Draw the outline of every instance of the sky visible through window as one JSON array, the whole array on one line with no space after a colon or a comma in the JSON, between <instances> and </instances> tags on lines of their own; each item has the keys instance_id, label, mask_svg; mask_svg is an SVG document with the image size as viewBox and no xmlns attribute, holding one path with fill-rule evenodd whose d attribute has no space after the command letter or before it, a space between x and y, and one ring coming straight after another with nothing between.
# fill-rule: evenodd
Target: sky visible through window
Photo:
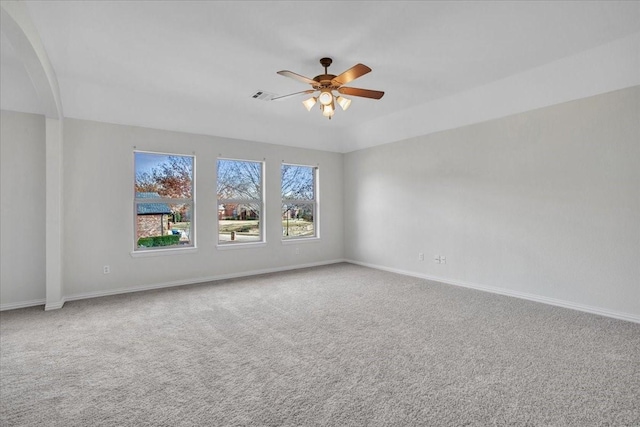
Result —
<instances>
[{"instance_id":1,"label":"sky visible through window","mask_svg":"<svg viewBox=\"0 0 640 427\"><path fill-rule=\"evenodd\" d=\"M194 159L192 156L165 154L161 153L153 153L135 152L135 170L136 192L143 192L158 193L160 197L183 198L192 198L192 189Z\"/></svg>"},{"instance_id":2,"label":"sky visible through window","mask_svg":"<svg viewBox=\"0 0 640 427\"><path fill-rule=\"evenodd\" d=\"M154 168L158 168L162 164L167 162L169 155L159 154L154 153L136 152L135 157L136 173L150 173Z\"/></svg>"},{"instance_id":3,"label":"sky visible through window","mask_svg":"<svg viewBox=\"0 0 640 427\"><path fill-rule=\"evenodd\" d=\"M314 168L309 166L301 166L297 165L283 164L281 171L281 184L282 198L290 200L313 200L315 197L314 172Z\"/></svg>"},{"instance_id":4,"label":"sky visible through window","mask_svg":"<svg viewBox=\"0 0 640 427\"><path fill-rule=\"evenodd\" d=\"M190 156L156 153L134 152L135 166L135 193L134 200L136 215L136 250L150 250L175 246L193 246L193 177L194 157Z\"/></svg>"}]
</instances>

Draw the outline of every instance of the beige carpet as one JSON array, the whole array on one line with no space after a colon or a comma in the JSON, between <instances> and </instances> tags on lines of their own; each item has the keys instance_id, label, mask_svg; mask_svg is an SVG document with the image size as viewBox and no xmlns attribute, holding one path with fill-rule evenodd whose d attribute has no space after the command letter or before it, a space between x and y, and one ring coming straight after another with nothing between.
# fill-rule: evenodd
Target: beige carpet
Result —
<instances>
[{"instance_id":1,"label":"beige carpet","mask_svg":"<svg viewBox=\"0 0 640 427\"><path fill-rule=\"evenodd\" d=\"M275 274L67 303L62 310L43 312L41 307L0 313L0 411L2 426L478 426L496 425L541 426L640 426L640 325L502 296L485 293L345 264Z\"/></svg>"}]
</instances>

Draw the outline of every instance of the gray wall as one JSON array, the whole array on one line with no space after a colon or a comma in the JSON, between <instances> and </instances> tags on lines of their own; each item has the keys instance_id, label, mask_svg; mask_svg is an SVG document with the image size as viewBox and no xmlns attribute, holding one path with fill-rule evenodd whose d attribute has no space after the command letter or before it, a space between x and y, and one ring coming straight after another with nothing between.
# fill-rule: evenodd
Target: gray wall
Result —
<instances>
[{"instance_id":1,"label":"gray wall","mask_svg":"<svg viewBox=\"0 0 640 427\"><path fill-rule=\"evenodd\" d=\"M343 166L341 154L206 136L70 119L66 119L64 127L64 220L63 273L64 295L68 298L91 296L129 289L184 283L269 270L329 262L343 259L342 180ZM134 242L133 203L134 184L133 157L134 146L137 150L196 155L196 252L137 258L131 256ZM266 161L265 183L266 193L266 246L223 250L217 248L216 222L217 216L215 165L218 157ZM280 168L283 161L289 163L319 165L321 239L293 245L285 245L281 242L280 201ZM110 265L111 274L103 274L103 265Z\"/></svg>"},{"instance_id":2,"label":"gray wall","mask_svg":"<svg viewBox=\"0 0 640 427\"><path fill-rule=\"evenodd\" d=\"M604 313L640 316L640 123L640 87L627 89L457 129L349 153L345 155L213 137L69 119L65 120L64 135L63 250L64 296L71 299L130 290L323 263L345 258L362 263L454 283L599 310ZM1 264L0 301L3 308L45 300L45 122L43 116L1 111ZM133 247L133 149L197 155L197 252L176 255L135 258L130 255ZM267 217L267 246L223 251L216 248L215 162L218 156L266 161ZM320 165L321 240L284 246L280 239L279 171L281 162ZM447 256L447 264L434 264L433 255ZM102 265L111 265L111 274L103 275ZM418 252L425 253L425 261L418 261Z\"/></svg>"},{"instance_id":3,"label":"gray wall","mask_svg":"<svg viewBox=\"0 0 640 427\"><path fill-rule=\"evenodd\" d=\"M6 111L0 111L0 296L2 306L43 303L45 298L45 122L44 116Z\"/></svg>"},{"instance_id":4,"label":"gray wall","mask_svg":"<svg viewBox=\"0 0 640 427\"><path fill-rule=\"evenodd\" d=\"M518 295L535 297L621 314L640 316L640 87L627 89L465 127L345 154L345 257L354 261L469 286L483 287ZM434 263L433 255L446 255L447 264ZM425 261L418 261L418 252L425 253Z\"/></svg>"}]
</instances>

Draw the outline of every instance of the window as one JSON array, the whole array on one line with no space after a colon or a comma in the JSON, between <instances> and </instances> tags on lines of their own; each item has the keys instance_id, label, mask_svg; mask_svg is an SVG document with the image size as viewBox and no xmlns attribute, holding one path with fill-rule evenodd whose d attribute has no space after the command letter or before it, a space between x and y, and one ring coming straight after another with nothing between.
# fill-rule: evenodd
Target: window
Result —
<instances>
[{"instance_id":1,"label":"window","mask_svg":"<svg viewBox=\"0 0 640 427\"><path fill-rule=\"evenodd\" d=\"M245 243L264 242L262 224L263 218L263 162L225 159L219 159L217 163L217 193L218 215L218 243L223 245Z\"/></svg>"},{"instance_id":2,"label":"window","mask_svg":"<svg viewBox=\"0 0 640 427\"><path fill-rule=\"evenodd\" d=\"M135 181L134 210L136 219L135 224L135 251L190 247L194 246L193 232L194 210L194 156L189 156L135 151L134 155L135 163Z\"/></svg>"},{"instance_id":3,"label":"window","mask_svg":"<svg viewBox=\"0 0 640 427\"><path fill-rule=\"evenodd\" d=\"M282 207L282 221L283 239L318 237L317 214L318 210L317 193L317 167L287 164L283 164L281 171Z\"/></svg>"}]
</instances>

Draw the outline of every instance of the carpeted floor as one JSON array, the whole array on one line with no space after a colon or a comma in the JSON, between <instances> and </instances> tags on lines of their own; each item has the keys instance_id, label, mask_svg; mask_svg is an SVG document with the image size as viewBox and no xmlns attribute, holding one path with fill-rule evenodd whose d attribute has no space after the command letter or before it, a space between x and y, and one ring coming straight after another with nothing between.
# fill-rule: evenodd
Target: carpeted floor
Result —
<instances>
[{"instance_id":1,"label":"carpeted floor","mask_svg":"<svg viewBox=\"0 0 640 427\"><path fill-rule=\"evenodd\" d=\"M459 426L513 425L524 426L640 426L640 325L518 299L471 290L347 264L337 265L67 303L62 310L43 312L41 307L0 313L0 413L3 426Z\"/></svg>"}]
</instances>

